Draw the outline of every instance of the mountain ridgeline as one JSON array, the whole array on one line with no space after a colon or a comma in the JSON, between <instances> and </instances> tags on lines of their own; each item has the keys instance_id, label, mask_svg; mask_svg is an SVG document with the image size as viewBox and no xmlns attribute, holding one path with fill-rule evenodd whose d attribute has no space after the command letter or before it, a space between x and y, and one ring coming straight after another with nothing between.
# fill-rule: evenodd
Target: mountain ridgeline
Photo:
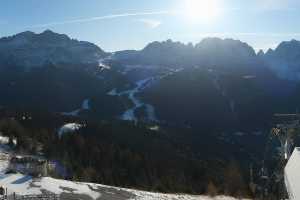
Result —
<instances>
[{"instance_id":1,"label":"mountain ridgeline","mask_svg":"<svg viewBox=\"0 0 300 200\"><path fill-rule=\"evenodd\" d=\"M9 135L20 139L20 148L33 147L27 143L33 140L44 147L43 151L47 157L57 159L66 165L70 173L70 179L90 181L115 185L167 192L205 193L208 182L213 182L221 193L234 195L249 194L245 182L248 178L248 168L250 164L259 165L267 138L267 133L272 124L272 114L279 112L295 112L300 106L300 42L293 40L289 42L283 42L274 50L255 52L251 46L238 40L213 38L207 38L194 45L171 41L153 42L141 50L130 50L108 53L92 43L79 41L48 30L42 33L24 32L13 36L0 39L0 116L7 119L0 123L0 131ZM55 131L66 122L84 124L77 134L67 134L60 139L55 136ZM21 124L17 129L13 126L11 113L15 113ZM22 119L23 112L33 117L28 121ZM231 165L227 166L228 160Z\"/></svg>"},{"instance_id":2,"label":"mountain ridgeline","mask_svg":"<svg viewBox=\"0 0 300 200\"><path fill-rule=\"evenodd\" d=\"M224 127L220 124L242 124L253 116L254 120L253 127L257 126L256 121L264 122L254 116L259 115L268 121L271 115L275 112L284 110L289 111L297 109L299 105L295 99L287 104L285 99L290 98L297 99L299 95L297 90L300 70L300 42L294 40L282 43L274 50L270 50L265 53L261 51L256 54L251 46L238 40L213 38L207 38L196 44L185 44L169 40L162 42L152 42L140 51L130 50L112 53L108 53L92 43L74 40L65 35L47 30L41 33L25 32L13 36L0 39L0 65L1 75L0 88L3 94L0 103L2 107L40 109L55 112L71 111L79 108L85 99L90 99L90 114L95 117L113 118L119 116L129 108L132 104L126 95L108 95L109 90L116 89L121 92L132 88L138 80L152 78L154 83L138 92L137 96L148 104L154 106L158 120L169 123L196 124L202 120L216 121L217 127ZM141 106L135 110L144 120L145 108ZM263 109L253 109L259 105ZM176 103L168 100L177 99ZM225 115L227 120L221 120Z\"/></svg>"},{"instance_id":3,"label":"mountain ridgeline","mask_svg":"<svg viewBox=\"0 0 300 200\"><path fill-rule=\"evenodd\" d=\"M97 46L91 43L87 42L78 41L73 39L70 39L67 35L55 33L47 29L45 32L38 34L31 32L24 32L10 37L0 38L0 63L3 65L11 64L29 68L42 66L49 63L58 64L73 64L79 63L83 64L92 63L97 63L99 59L107 55L106 53Z\"/></svg>"},{"instance_id":4,"label":"mountain ridgeline","mask_svg":"<svg viewBox=\"0 0 300 200\"><path fill-rule=\"evenodd\" d=\"M207 38L195 45L190 44L186 45L179 42L174 42L170 40L163 42L154 42L149 44L142 51L126 51L116 52L115 56L117 60L120 60L126 63L131 64L151 65L168 66L175 67L173 66L188 67L198 65L210 66L223 65L221 66L232 65L248 65L258 63L255 51L248 45L237 40L227 39L223 40L218 38Z\"/></svg>"}]
</instances>

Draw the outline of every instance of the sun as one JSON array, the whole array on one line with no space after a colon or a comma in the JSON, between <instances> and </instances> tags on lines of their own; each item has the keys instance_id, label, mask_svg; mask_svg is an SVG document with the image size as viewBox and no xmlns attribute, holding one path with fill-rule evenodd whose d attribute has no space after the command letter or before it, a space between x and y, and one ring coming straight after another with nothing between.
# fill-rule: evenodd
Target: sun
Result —
<instances>
[{"instance_id":1,"label":"sun","mask_svg":"<svg viewBox=\"0 0 300 200\"><path fill-rule=\"evenodd\" d=\"M189 21L193 23L210 23L216 19L219 16L220 12L220 6L218 1L216 0L185 0L184 10L184 14Z\"/></svg>"}]
</instances>

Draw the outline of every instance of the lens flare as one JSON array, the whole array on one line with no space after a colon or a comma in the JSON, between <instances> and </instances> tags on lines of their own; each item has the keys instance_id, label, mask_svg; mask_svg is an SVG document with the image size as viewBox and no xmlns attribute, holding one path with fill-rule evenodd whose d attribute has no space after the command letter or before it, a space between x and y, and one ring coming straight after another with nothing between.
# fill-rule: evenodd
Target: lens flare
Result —
<instances>
[{"instance_id":1,"label":"lens flare","mask_svg":"<svg viewBox=\"0 0 300 200\"><path fill-rule=\"evenodd\" d=\"M189 21L195 23L210 23L216 19L219 16L220 12L220 6L218 1L216 0L185 0L185 3L184 14Z\"/></svg>"}]
</instances>

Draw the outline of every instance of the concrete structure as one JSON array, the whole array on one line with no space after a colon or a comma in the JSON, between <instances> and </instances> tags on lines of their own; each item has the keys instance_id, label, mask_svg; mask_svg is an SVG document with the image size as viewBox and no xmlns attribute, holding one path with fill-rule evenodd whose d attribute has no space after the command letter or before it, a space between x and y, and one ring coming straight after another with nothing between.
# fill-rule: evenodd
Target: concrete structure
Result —
<instances>
[{"instance_id":1,"label":"concrete structure","mask_svg":"<svg viewBox=\"0 0 300 200\"><path fill-rule=\"evenodd\" d=\"M286 187L289 197L290 200L300 200L300 148L298 147L299 148L295 148L286 166L284 171L285 183Z\"/></svg>"}]
</instances>

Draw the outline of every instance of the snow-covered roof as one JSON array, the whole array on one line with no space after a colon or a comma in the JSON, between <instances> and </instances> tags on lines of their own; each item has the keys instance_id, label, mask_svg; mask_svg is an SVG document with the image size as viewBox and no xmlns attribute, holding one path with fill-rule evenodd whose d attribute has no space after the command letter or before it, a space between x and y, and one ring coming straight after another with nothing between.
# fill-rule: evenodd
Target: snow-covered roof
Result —
<instances>
[{"instance_id":1,"label":"snow-covered roof","mask_svg":"<svg viewBox=\"0 0 300 200\"><path fill-rule=\"evenodd\" d=\"M288 162L285 168L285 184L289 195L289 199L292 200L299 200L300 198L300 148L298 147L299 148L295 148L293 153Z\"/></svg>"}]
</instances>

